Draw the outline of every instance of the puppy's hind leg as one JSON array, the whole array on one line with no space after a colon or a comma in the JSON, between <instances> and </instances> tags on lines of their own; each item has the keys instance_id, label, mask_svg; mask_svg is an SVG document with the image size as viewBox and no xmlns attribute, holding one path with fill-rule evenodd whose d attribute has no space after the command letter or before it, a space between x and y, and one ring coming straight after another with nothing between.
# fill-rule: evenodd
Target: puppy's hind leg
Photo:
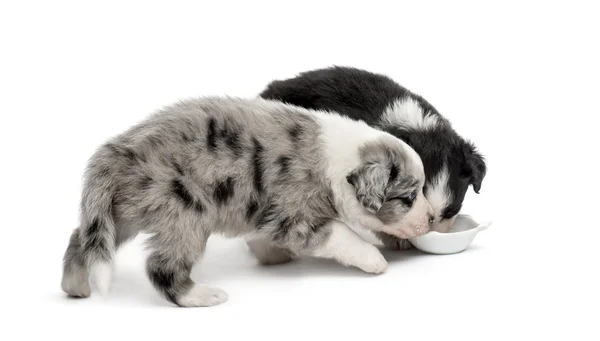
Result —
<instances>
[{"instance_id":1,"label":"puppy's hind leg","mask_svg":"<svg viewBox=\"0 0 600 341\"><path fill-rule=\"evenodd\" d=\"M377 274L387 271L387 262L378 249L373 245L365 241L357 234L346 225L338 221L332 221L327 224L331 230L329 237L325 240L316 248L311 253L314 257L328 258L333 259L346 266L355 266L366 272Z\"/></svg>"},{"instance_id":2,"label":"puppy's hind leg","mask_svg":"<svg viewBox=\"0 0 600 341\"><path fill-rule=\"evenodd\" d=\"M246 241L249 248L251 252L258 260L262 265L272 265L283 264L289 262L295 258L296 256L291 250L275 245L266 239L262 238L257 239L250 239Z\"/></svg>"},{"instance_id":3,"label":"puppy's hind leg","mask_svg":"<svg viewBox=\"0 0 600 341\"><path fill-rule=\"evenodd\" d=\"M200 241L197 235L192 238L181 237L175 239L173 235L167 236L155 235L150 240L151 246L154 250L150 255L147 261L147 273L153 285L167 300L181 307L206 307L224 303L228 297L226 293L220 289L196 284L190 277L190 273L194 264L203 253L208 236L202 236Z\"/></svg>"}]
</instances>

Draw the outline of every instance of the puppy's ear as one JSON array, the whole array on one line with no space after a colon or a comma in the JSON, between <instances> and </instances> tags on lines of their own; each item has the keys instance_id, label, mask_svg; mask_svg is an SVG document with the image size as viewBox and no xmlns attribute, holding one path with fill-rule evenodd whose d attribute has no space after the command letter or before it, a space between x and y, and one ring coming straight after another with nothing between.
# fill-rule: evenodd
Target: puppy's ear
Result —
<instances>
[{"instance_id":1,"label":"puppy's ear","mask_svg":"<svg viewBox=\"0 0 600 341\"><path fill-rule=\"evenodd\" d=\"M469 179L469 184L474 186L473 187L474 190L478 195L481 188L483 180L486 174L487 168L485 160L483 156L478 152L473 144L468 142L464 145L463 149L465 160L463 168L463 175Z\"/></svg>"},{"instance_id":2,"label":"puppy's ear","mask_svg":"<svg viewBox=\"0 0 600 341\"><path fill-rule=\"evenodd\" d=\"M375 213L382 207L385 196L385 192L390 176L390 171L386 166L381 163L373 162L375 163L366 163L353 170L346 178L349 183L354 186L356 192L356 196L361 205L363 206L372 213Z\"/></svg>"}]
</instances>

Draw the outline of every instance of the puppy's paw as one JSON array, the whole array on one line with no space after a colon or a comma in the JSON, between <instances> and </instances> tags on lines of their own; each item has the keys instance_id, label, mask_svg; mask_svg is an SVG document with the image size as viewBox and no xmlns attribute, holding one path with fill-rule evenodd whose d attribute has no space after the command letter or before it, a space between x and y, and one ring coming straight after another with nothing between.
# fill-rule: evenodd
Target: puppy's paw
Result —
<instances>
[{"instance_id":1,"label":"puppy's paw","mask_svg":"<svg viewBox=\"0 0 600 341\"><path fill-rule=\"evenodd\" d=\"M385 247L390 250L395 251L409 250L413 247L411 243L406 239L401 239L396 237L392 237L387 241L389 242L384 243Z\"/></svg>"},{"instance_id":2,"label":"puppy's paw","mask_svg":"<svg viewBox=\"0 0 600 341\"><path fill-rule=\"evenodd\" d=\"M385 233L379 232L381 233L377 233L377 236L383 244L385 248L393 251L398 251L411 249L414 246L410 243L408 239L402 239Z\"/></svg>"},{"instance_id":3,"label":"puppy's paw","mask_svg":"<svg viewBox=\"0 0 600 341\"><path fill-rule=\"evenodd\" d=\"M61 284L62 289L69 297L84 298L88 298L91 294L91 288L88 280L86 271L83 271L79 273L66 273L63 277Z\"/></svg>"},{"instance_id":4,"label":"puppy's paw","mask_svg":"<svg viewBox=\"0 0 600 341\"><path fill-rule=\"evenodd\" d=\"M364 271L368 273L377 274L384 273L387 269L388 265L386 260L379 250L375 246L368 244L370 245L365 245L364 249L363 249L356 253L356 257L355 261L353 265Z\"/></svg>"},{"instance_id":5,"label":"puppy's paw","mask_svg":"<svg viewBox=\"0 0 600 341\"><path fill-rule=\"evenodd\" d=\"M180 297L177 301L178 305L185 307L207 307L217 305L226 302L228 298L226 292L220 289L206 286L199 285L195 285L188 293Z\"/></svg>"},{"instance_id":6,"label":"puppy's paw","mask_svg":"<svg viewBox=\"0 0 600 341\"><path fill-rule=\"evenodd\" d=\"M283 264L289 262L295 258L295 255L289 250L272 245L267 242L263 240L250 240L246 242L251 252L258 260L262 265L274 265Z\"/></svg>"},{"instance_id":7,"label":"puppy's paw","mask_svg":"<svg viewBox=\"0 0 600 341\"><path fill-rule=\"evenodd\" d=\"M294 256L290 253L283 249L272 249L268 254L263 257L258 259L261 264L266 266L284 264L289 262L293 260Z\"/></svg>"}]
</instances>

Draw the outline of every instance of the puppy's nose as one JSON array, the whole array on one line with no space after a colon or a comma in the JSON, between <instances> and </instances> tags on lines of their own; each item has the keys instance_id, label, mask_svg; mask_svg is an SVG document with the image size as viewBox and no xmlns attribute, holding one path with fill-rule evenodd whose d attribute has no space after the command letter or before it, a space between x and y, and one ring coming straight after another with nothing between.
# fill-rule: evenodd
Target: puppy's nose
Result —
<instances>
[{"instance_id":1,"label":"puppy's nose","mask_svg":"<svg viewBox=\"0 0 600 341\"><path fill-rule=\"evenodd\" d=\"M433 215L430 214L429 217L428 221L429 225L432 225L433 224L435 220Z\"/></svg>"}]
</instances>

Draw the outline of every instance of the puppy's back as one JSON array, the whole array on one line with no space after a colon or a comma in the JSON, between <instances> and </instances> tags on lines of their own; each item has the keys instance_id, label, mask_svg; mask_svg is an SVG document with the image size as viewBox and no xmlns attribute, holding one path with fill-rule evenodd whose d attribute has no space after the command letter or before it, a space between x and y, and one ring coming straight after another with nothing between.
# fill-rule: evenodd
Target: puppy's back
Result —
<instances>
[{"instance_id":1,"label":"puppy's back","mask_svg":"<svg viewBox=\"0 0 600 341\"><path fill-rule=\"evenodd\" d=\"M236 235L253 226L264 224L276 224L279 216L320 217L334 218L335 212L332 194L325 175L326 162L320 137L321 129L314 115L306 110L263 99L245 99L209 97L184 101L164 108L122 134L112 139L96 153L89 165L87 191L93 191L93 185L107 181L115 185L114 213L119 217L146 227L182 213L201 214L204 219L212 221L215 229L219 226L230 230L221 232Z\"/></svg>"}]
</instances>

